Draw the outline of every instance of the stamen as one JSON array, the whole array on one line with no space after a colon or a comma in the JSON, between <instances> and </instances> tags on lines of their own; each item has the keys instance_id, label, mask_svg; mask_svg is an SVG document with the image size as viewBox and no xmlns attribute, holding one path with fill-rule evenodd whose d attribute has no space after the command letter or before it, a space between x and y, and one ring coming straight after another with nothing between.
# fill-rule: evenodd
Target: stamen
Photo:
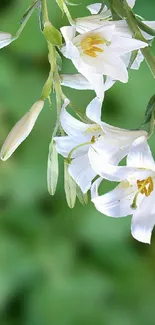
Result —
<instances>
[{"instance_id":1,"label":"stamen","mask_svg":"<svg viewBox=\"0 0 155 325\"><path fill-rule=\"evenodd\" d=\"M97 57L97 55L94 51L90 49L91 50L85 50L84 53L85 54L92 57Z\"/></svg>"},{"instance_id":2,"label":"stamen","mask_svg":"<svg viewBox=\"0 0 155 325\"><path fill-rule=\"evenodd\" d=\"M95 46L96 45L100 45L105 43L107 42L98 35L92 35L91 37L87 37L82 40L80 46L81 44L81 47L83 51L83 53L91 57L95 58L97 57L97 53L101 53L105 51L99 47Z\"/></svg>"},{"instance_id":3,"label":"stamen","mask_svg":"<svg viewBox=\"0 0 155 325\"><path fill-rule=\"evenodd\" d=\"M141 194L145 194L148 197L151 193L153 190L153 182L152 177L149 177L145 180L137 180L137 185L139 190Z\"/></svg>"},{"instance_id":4,"label":"stamen","mask_svg":"<svg viewBox=\"0 0 155 325\"><path fill-rule=\"evenodd\" d=\"M137 180L137 184L138 190L134 198L133 202L131 206L131 208L135 209L137 208L137 204L136 204L138 196L139 193L144 194L145 194L146 198L147 197L150 195L154 188L154 186L152 178L153 177L149 177L145 180Z\"/></svg>"}]
</instances>

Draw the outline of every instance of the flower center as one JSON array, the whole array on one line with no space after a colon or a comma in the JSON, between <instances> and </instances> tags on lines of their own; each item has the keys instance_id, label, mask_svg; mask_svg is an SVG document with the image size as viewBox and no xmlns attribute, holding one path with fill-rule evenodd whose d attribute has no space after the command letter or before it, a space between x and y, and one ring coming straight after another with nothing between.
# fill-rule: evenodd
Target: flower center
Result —
<instances>
[{"instance_id":1,"label":"flower center","mask_svg":"<svg viewBox=\"0 0 155 325\"><path fill-rule=\"evenodd\" d=\"M145 180L137 180L137 183L138 189L141 194L146 194L144 195L148 197L151 193L152 192L154 187L152 177L149 177Z\"/></svg>"},{"instance_id":2,"label":"flower center","mask_svg":"<svg viewBox=\"0 0 155 325\"><path fill-rule=\"evenodd\" d=\"M91 134L95 133L96 136L96 132L98 136L99 135L103 132L101 126L100 126L97 124L92 124L92 126L88 127L88 130L87 128L86 133L91 133Z\"/></svg>"},{"instance_id":3,"label":"flower center","mask_svg":"<svg viewBox=\"0 0 155 325\"><path fill-rule=\"evenodd\" d=\"M98 35L91 35L93 36L85 37L81 42L81 44L80 44L84 54L85 54L91 57L96 58L98 54L98 53L102 53L103 51L104 50L99 47L95 45L100 45L105 43L105 40L103 39Z\"/></svg>"}]
</instances>

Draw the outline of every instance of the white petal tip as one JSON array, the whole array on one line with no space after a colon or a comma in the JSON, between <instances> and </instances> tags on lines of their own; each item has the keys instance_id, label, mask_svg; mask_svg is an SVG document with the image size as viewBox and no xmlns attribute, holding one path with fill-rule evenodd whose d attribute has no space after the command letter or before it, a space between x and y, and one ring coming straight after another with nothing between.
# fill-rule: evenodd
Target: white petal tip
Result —
<instances>
[{"instance_id":1,"label":"white petal tip","mask_svg":"<svg viewBox=\"0 0 155 325\"><path fill-rule=\"evenodd\" d=\"M132 230L134 229L131 229L132 236L138 241L146 244L151 244L151 232L149 231L144 230L146 229L137 228L136 229Z\"/></svg>"}]
</instances>

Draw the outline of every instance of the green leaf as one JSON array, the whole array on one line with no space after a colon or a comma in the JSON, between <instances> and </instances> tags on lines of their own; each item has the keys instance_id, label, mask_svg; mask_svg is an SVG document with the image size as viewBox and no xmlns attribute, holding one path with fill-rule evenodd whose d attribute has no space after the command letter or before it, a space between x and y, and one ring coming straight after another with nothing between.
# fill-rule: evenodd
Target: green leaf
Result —
<instances>
[{"instance_id":1,"label":"green leaf","mask_svg":"<svg viewBox=\"0 0 155 325\"><path fill-rule=\"evenodd\" d=\"M63 0L56 0L57 5L58 5L64 15L64 11Z\"/></svg>"},{"instance_id":2,"label":"green leaf","mask_svg":"<svg viewBox=\"0 0 155 325\"><path fill-rule=\"evenodd\" d=\"M55 147L55 142L54 144L53 139L49 147L48 161L47 172L47 182L48 190L51 195L54 195L56 190L58 179L58 172L59 174L58 165L58 154Z\"/></svg>"},{"instance_id":3,"label":"green leaf","mask_svg":"<svg viewBox=\"0 0 155 325\"><path fill-rule=\"evenodd\" d=\"M64 160L64 186L66 197L67 203L70 208L73 208L75 206L76 198L76 184L72 177L70 175L68 171L69 164L68 164L67 160Z\"/></svg>"},{"instance_id":4,"label":"green leaf","mask_svg":"<svg viewBox=\"0 0 155 325\"><path fill-rule=\"evenodd\" d=\"M20 21L21 25L23 23L26 18L27 20L27 16L31 15L33 11L35 8L40 6L40 2L37 0L35 0L28 8L24 14Z\"/></svg>"},{"instance_id":5,"label":"green leaf","mask_svg":"<svg viewBox=\"0 0 155 325\"><path fill-rule=\"evenodd\" d=\"M87 205L88 203L88 193L83 194L85 193L83 193L78 185L76 185L76 193L80 203L83 205Z\"/></svg>"},{"instance_id":6,"label":"green leaf","mask_svg":"<svg viewBox=\"0 0 155 325\"><path fill-rule=\"evenodd\" d=\"M21 24L17 32L16 31L16 36L14 37L18 38L23 30L28 21L32 14L35 9L36 8L40 6L40 2L41 1L37 0L35 1L34 1L26 11L21 19L20 24Z\"/></svg>"},{"instance_id":7,"label":"green leaf","mask_svg":"<svg viewBox=\"0 0 155 325\"><path fill-rule=\"evenodd\" d=\"M148 123L149 122L150 122L152 115L153 113L154 115L155 109L155 95L153 95L149 101L149 102L146 109L144 121L142 125L144 125Z\"/></svg>"},{"instance_id":8,"label":"green leaf","mask_svg":"<svg viewBox=\"0 0 155 325\"><path fill-rule=\"evenodd\" d=\"M43 33L47 41L51 43L52 45L56 45L60 46L62 43L62 36L59 30L54 27L48 20L47 22L45 22L44 26Z\"/></svg>"}]
</instances>

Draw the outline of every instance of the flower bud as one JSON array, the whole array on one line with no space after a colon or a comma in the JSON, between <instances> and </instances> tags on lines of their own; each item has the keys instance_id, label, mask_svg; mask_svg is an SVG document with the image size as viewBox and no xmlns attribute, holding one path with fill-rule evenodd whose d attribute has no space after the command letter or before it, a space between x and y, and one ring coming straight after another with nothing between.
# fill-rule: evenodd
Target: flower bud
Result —
<instances>
[{"instance_id":1,"label":"flower bud","mask_svg":"<svg viewBox=\"0 0 155 325\"><path fill-rule=\"evenodd\" d=\"M44 100L40 100L35 103L27 113L17 122L8 135L2 147L0 154L0 159L4 161L6 161L13 153L17 148L28 136L32 130L37 119L39 114L41 111L44 105Z\"/></svg>"},{"instance_id":2,"label":"flower bud","mask_svg":"<svg viewBox=\"0 0 155 325\"><path fill-rule=\"evenodd\" d=\"M47 170L47 183L49 194L54 195L56 190L58 179L58 171L59 173L58 166L58 154L56 150L55 144L52 139L50 146L49 147L48 163Z\"/></svg>"},{"instance_id":3,"label":"flower bud","mask_svg":"<svg viewBox=\"0 0 155 325\"><path fill-rule=\"evenodd\" d=\"M68 171L68 164L66 160L64 160L64 187L66 196L66 200L69 207L69 208L73 208L75 206L76 198L76 184L74 180L71 176Z\"/></svg>"},{"instance_id":4,"label":"flower bud","mask_svg":"<svg viewBox=\"0 0 155 325\"><path fill-rule=\"evenodd\" d=\"M62 37L60 32L48 21L46 22L45 22L44 26L43 33L47 41L48 41L53 45L61 45L62 43Z\"/></svg>"},{"instance_id":5,"label":"flower bud","mask_svg":"<svg viewBox=\"0 0 155 325\"><path fill-rule=\"evenodd\" d=\"M2 32L0 32L0 49L7 46L8 45L15 39L10 33Z\"/></svg>"}]
</instances>

